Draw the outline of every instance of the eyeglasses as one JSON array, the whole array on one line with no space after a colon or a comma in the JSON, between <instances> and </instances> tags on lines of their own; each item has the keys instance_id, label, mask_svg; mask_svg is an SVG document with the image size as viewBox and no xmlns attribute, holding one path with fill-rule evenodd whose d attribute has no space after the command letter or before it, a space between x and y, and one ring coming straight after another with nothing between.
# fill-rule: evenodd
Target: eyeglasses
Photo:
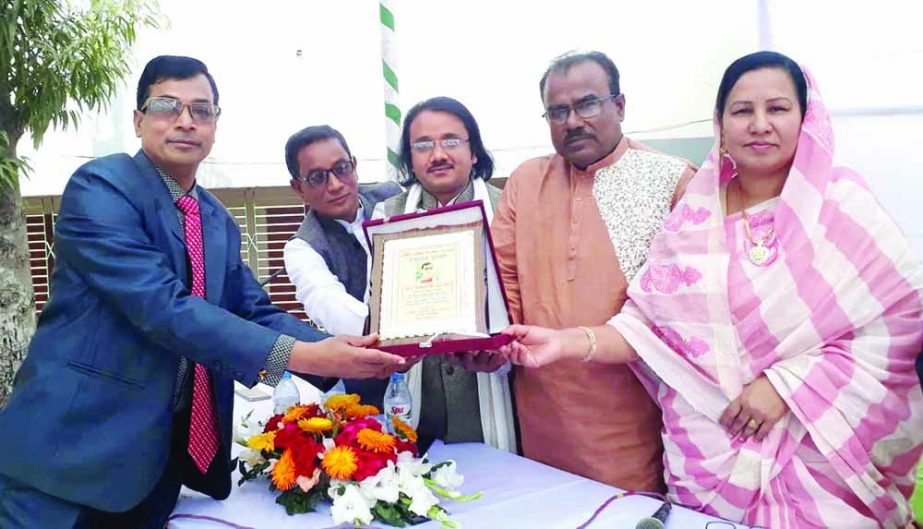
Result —
<instances>
[{"instance_id":1,"label":"eyeglasses","mask_svg":"<svg viewBox=\"0 0 923 529\"><path fill-rule=\"evenodd\" d=\"M606 97L589 99L578 102L572 106L558 106L547 108L545 113L542 116L551 123L560 124L566 122L572 109L579 117L586 119L594 117L600 114L603 102L617 97L621 94L612 94Z\"/></svg>"},{"instance_id":2,"label":"eyeglasses","mask_svg":"<svg viewBox=\"0 0 923 529\"><path fill-rule=\"evenodd\" d=\"M452 150L458 148L469 141L468 139L454 138L448 138L437 141L429 140L419 141L411 144L410 146L413 151L423 154L431 152L435 147L437 143L445 150Z\"/></svg>"},{"instance_id":3,"label":"eyeglasses","mask_svg":"<svg viewBox=\"0 0 923 529\"><path fill-rule=\"evenodd\" d=\"M211 124L215 122L220 114L221 110L218 106L208 102L199 101L186 104L179 100L171 98L161 97L155 97L147 100L141 108L140 111L159 118L167 118L174 119L178 118L187 106L194 122L198 124Z\"/></svg>"},{"instance_id":4,"label":"eyeglasses","mask_svg":"<svg viewBox=\"0 0 923 529\"><path fill-rule=\"evenodd\" d=\"M304 177L300 177L298 180L305 183L311 187L320 187L327 184L330 172L332 173L342 182L346 181L353 173L355 169L355 158L348 160L343 160L337 161L330 169L317 169L309 171Z\"/></svg>"}]
</instances>

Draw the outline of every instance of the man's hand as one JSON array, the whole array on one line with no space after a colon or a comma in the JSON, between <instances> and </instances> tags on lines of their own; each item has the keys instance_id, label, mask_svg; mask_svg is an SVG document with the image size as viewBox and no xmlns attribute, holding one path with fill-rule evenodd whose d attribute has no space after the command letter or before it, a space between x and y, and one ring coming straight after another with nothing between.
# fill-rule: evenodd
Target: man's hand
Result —
<instances>
[{"instance_id":1,"label":"man's hand","mask_svg":"<svg viewBox=\"0 0 923 529\"><path fill-rule=\"evenodd\" d=\"M478 351L476 352L460 352L452 354L450 358L461 365L466 371L474 373L479 372L494 372L507 362L507 358L497 351Z\"/></svg>"},{"instance_id":2,"label":"man's hand","mask_svg":"<svg viewBox=\"0 0 923 529\"><path fill-rule=\"evenodd\" d=\"M358 379L375 377L384 378L404 367L405 361L402 357L377 350L366 348L377 343L379 337L374 334L365 337L345 336L332 337L319 342L296 342L290 358L288 368L292 371L320 376Z\"/></svg>"},{"instance_id":3,"label":"man's hand","mask_svg":"<svg viewBox=\"0 0 923 529\"><path fill-rule=\"evenodd\" d=\"M739 397L730 403L720 418L719 423L726 428L731 437L738 436L744 440L751 436L757 441L762 441L774 426L789 410L787 405L766 377L763 375L746 386Z\"/></svg>"}]
</instances>

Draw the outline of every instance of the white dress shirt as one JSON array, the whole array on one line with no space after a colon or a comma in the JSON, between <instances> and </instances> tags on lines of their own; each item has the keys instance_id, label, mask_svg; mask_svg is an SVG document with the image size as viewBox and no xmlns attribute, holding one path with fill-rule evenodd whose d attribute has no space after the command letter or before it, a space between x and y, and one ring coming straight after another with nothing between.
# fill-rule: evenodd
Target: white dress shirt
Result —
<instances>
[{"instance_id":1,"label":"white dress shirt","mask_svg":"<svg viewBox=\"0 0 923 529\"><path fill-rule=\"evenodd\" d=\"M316 324L332 335L362 335L368 312L367 302L370 294L368 284L362 301L356 299L347 292L345 287L331 271L321 255L302 239L294 238L286 243L283 253L285 268L291 282L295 287L295 297L304 307L306 313ZM370 272L369 250L362 227L363 211L361 204L354 221L350 222L334 219L356 238L365 252L367 277Z\"/></svg>"}]
</instances>

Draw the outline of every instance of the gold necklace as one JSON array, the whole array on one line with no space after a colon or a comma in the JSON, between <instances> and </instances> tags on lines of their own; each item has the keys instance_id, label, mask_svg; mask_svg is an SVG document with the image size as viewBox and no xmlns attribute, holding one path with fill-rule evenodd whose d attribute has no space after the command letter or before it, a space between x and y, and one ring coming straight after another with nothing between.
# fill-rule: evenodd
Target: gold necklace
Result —
<instances>
[{"instance_id":1,"label":"gold necklace","mask_svg":"<svg viewBox=\"0 0 923 529\"><path fill-rule=\"evenodd\" d=\"M744 197L738 181L737 184L738 194L740 198L741 213L743 218L746 236L751 245L747 252L748 259L756 266L763 266L768 262L772 254L772 252L766 245L774 233L774 227L770 227L766 235L758 240L753 237L749 217L746 211Z\"/></svg>"}]
</instances>

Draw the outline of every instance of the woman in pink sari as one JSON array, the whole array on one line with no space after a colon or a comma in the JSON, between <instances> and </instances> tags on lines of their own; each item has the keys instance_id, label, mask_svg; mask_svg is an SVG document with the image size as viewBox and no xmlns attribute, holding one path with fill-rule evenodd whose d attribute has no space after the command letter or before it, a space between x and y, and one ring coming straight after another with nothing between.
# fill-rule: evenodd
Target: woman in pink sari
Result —
<instances>
[{"instance_id":1,"label":"woman in pink sari","mask_svg":"<svg viewBox=\"0 0 923 529\"><path fill-rule=\"evenodd\" d=\"M664 411L665 478L672 501L734 521L777 528L825 528L904 527L913 520L908 502L923 444L923 394L913 369L923 338L921 311L923 269L903 236L877 202L861 175L833 164L833 138L829 117L811 77L789 58L769 51L738 58L724 74L716 104L717 145L652 244L649 259L629 287L630 302L606 326L558 330L513 325L506 331L517 339L502 351L516 363L536 367L568 357L598 362L629 362Z\"/></svg>"}]
</instances>

